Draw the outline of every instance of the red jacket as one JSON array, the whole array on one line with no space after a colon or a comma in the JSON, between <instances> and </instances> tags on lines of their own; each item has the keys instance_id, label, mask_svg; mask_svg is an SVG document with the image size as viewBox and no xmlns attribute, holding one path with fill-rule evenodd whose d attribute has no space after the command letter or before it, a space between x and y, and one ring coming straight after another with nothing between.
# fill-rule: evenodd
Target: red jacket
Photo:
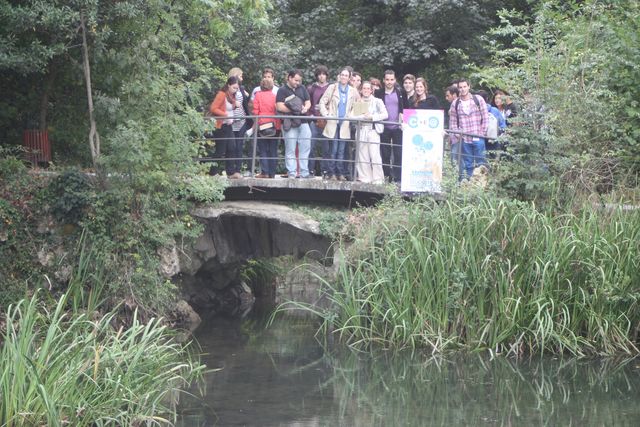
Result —
<instances>
[{"instance_id":1,"label":"red jacket","mask_svg":"<svg viewBox=\"0 0 640 427\"><path fill-rule=\"evenodd\" d=\"M277 115L276 108L276 95L270 90L261 90L256 92L253 104L253 111L254 115ZM271 122L275 123L276 129L280 131L281 123L280 119L268 118L258 118L258 124L260 125Z\"/></svg>"}]
</instances>

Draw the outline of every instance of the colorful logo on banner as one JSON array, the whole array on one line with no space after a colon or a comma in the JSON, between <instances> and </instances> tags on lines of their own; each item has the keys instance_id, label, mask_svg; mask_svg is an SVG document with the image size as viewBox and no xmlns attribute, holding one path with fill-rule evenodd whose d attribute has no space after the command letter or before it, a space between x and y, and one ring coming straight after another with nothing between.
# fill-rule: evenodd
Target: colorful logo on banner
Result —
<instances>
[{"instance_id":1,"label":"colorful logo on banner","mask_svg":"<svg viewBox=\"0 0 640 427\"><path fill-rule=\"evenodd\" d=\"M442 179L443 147L443 128L444 114L442 110L412 110L403 111L403 120L405 124L403 128L403 149L401 190L405 192L440 192Z\"/></svg>"}]
</instances>

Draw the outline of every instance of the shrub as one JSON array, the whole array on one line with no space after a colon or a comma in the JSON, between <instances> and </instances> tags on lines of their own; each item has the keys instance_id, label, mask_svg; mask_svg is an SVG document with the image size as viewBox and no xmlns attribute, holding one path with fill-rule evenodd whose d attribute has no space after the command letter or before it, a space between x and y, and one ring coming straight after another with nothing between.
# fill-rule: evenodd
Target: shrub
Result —
<instances>
[{"instance_id":1,"label":"shrub","mask_svg":"<svg viewBox=\"0 0 640 427\"><path fill-rule=\"evenodd\" d=\"M491 66L479 68L475 76L484 86L505 89L512 93L520 109L519 116L504 138L509 142L510 162L503 162L496 171L500 186L508 195L528 200L549 198L553 193L548 190L558 183L570 193L604 193L626 185L635 185L640 171L639 140L638 87L633 83L638 76L636 64L640 59L637 45L639 4L633 1L604 2L600 1L569 2L549 0L539 3L532 17L508 10L500 13L502 25L490 32L488 46L494 54Z\"/></svg>"}]
</instances>

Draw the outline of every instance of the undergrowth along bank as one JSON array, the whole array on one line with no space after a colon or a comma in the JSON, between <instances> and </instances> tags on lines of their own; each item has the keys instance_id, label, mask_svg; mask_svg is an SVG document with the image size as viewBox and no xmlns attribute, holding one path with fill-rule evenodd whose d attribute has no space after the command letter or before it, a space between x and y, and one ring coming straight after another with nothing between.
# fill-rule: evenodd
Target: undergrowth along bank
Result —
<instances>
[{"instance_id":1,"label":"undergrowth along bank","mask_svg":"<svg viewBox=\"0 0 640 427\"><path fill-rule=\"evenodd\" d=\"M171 332L155 318L143 325L135 314L128 328L114 329L116 311L101 316L98 311L77 308L71 299L78 295L65 294L53 305L45 304L42 290L32 297L9 307L5 314L6 330L3 334L0 363L0 424L4 426L42 425L57 426L67 425L82 426L111 425L167 425L175 420L175 405L182 388L199 377L204 367L185 351L185 345L178 343Z\"/></svg>"},{"instance_id":2,"label":"undergrowth along bank","mask_svg":"<svg viewBox=\"0 0 640 427\"><path fill-rule=\"evenodd\" d=\"M450 200L438 205L430 200L411 203L395 201L353 219L355 238L338 249L344 259L336 280L326 284L332 308L319 312L324 327L350 346L359 348L376 345L392 348L425 348L435 352L457 349L482 350L511 355L547 353L585 355L637 354L640 319L640 211L604 210L589 206L570 212L540 211L532 204L481 196L472 200Z\"/></svg>"}]
</instances>

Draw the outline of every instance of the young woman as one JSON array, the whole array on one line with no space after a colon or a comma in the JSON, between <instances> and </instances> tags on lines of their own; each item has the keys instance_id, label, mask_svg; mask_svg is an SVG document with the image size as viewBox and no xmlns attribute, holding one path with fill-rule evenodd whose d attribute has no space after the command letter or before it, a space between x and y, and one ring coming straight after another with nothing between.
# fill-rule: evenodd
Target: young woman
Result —
<instances>
[{"instance_id":1,"label":"young woman","mask_svg":"<svg viewBox=\"0 0 640 427\"><path fill-rule=\"evenodd\" d=\"M345 159L345 152L348 148L347 143L350 137L350 126L348 120L327 120L327 123L322 134L329 140L329 146L330 150L325 155L327 165L323 168L327 174L327 178L333 180L346 181L349 167ZM337 82L329 86L320 100L320 111L323 117L338 117L339 119L350 118L352 114L354 104L359 98L357 90L349 84L351 75L351 71L345 67L340 71Z\"/></svg>"},{"instance_id":2,"label":"young woman","mask_svg":"<svg viewBox=\"0 0 640 427\"><path fill-rule=\"evenodd\" d=\"M428 84L424 78L421 77L416 79L415 86L415 96L413 106L413 108L418 109L441 109L438 99L433 95L428 95Z\"/></svg>"},{"instance_id":3,"label":"young woman","mask_svg":"<svg viewBox=\"0 0 640 427\"><path fill-rule=\"evenodd\" d=\"M505 120L508 127L511 123L510 120L517 116L517 109L515 105L511 100L508 93L500 89L495 90L492 104L498 109Z\"/></svg>"},{"instance_id":4,"label":"young woman","mask_svg":"<svg viewBox=\"0 0 640 427\"><path fill-rule=\"evenodd\" d=\"M235 145L235 138L232 127L234 114L234 109L237 108L236 93L239 89L239 81L237 77L233 76L228 78L226 83L216 95L210 107L211 114L217 117L216 122L216 129L214 133L215 149L213 156L216 159L230 158L233 157L233 150L229 148ZM216 165L211 166L210 171L210 175L217 175L225 164L228 179L237 179L241 177L240 171L235 169L235 162L223 162L219 160Z\"/></svg>"},{"instance_id":5,"label":"young woman","mask_svg":"<svg viewBox=\"0 0 640 427\"><path fill-rule=\"evenodd\" d=\"M258 146L260 158L261 172L256 178L275 178L277 160L277 147L279 138L278 134L281 126L280 120L273 118L258 118ZM271 116L276 115L276 96L273 92L273 81L265 78L261 82L259 91L255 93L253 105L254 116ZM260 127L269 126L271 123L276 133L270 136L265 136L261 135Z\"/></svg>"},{"instance_id":6,"label":"young woman","mask_svg":"<svg viewBox=\"0 0 640 427\"><path fill-rule=\"evenodd\" d=\"M356 172L357 180L362 182L380 184L384 183L384 176L380 151L380 134L384 128L382 124L375 124L376 121L385 121L388 117L388 113L382 100L373 96L373 91L372 84L368 81L364 81L361 85L362 95L361 101L369 103L368 112L361 116L353 117L360 119L370 120L373 122L363 122L360 129L360 136L359 145L357 149L356 168Z\"/></svg>"}]
</instances>

